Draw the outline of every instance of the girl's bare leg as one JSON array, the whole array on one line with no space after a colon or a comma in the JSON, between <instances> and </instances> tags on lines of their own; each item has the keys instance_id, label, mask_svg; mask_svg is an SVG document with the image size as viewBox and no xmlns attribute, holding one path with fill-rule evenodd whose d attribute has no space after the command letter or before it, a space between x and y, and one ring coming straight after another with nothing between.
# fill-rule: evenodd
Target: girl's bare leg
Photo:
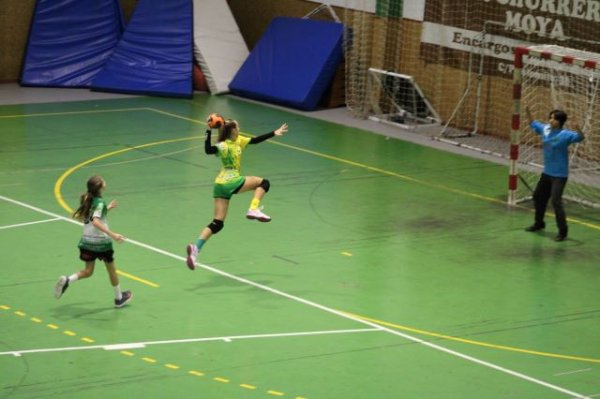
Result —
<instances>
[{"instance_id":1,"label":"girl's bare leg","mask_svg":"<svg viewBox=\"0 0 600 399\"><path fill-rule=\"evenodd\" d=\"M107 270L112 287L113 286L115 298L115 306L120 308L130 301L133 295L130 291L122 291L120 286L119 279L114 261L110 262L105 262L106 270Z\"/></svg>"},{"instance_id":2,"label":"girl's bare leg","mask_svg":"<svg viewBox=\"0 0 600 399\"><path fill-rule=\"evenodd\" d=\"M94 271L95 261L85 261L85 268L75 273L70 276L61 276L55 286L54 294L57 299L61 297L63 293L67 290L70 285L71 284L78 280L88 278L92 276Z\"/></svg>"},{"instance_id":3,"label":"girl's bare leg","mask_svg":"<svg viewBox=\"0 0 600 399\"><path fill-rule=\"evenodd\" d=\"M209 238L214 234L218 233L224 226L224 221L227 215L229 200L222 198L214 198L214 218L212 222L200 232L198 239L194 245L194 243L188 244L187 249L186 247L187 255L186 264L190 270L194 270L196 266L195 265L198 253Z\"/></svg>"}]
</instances>

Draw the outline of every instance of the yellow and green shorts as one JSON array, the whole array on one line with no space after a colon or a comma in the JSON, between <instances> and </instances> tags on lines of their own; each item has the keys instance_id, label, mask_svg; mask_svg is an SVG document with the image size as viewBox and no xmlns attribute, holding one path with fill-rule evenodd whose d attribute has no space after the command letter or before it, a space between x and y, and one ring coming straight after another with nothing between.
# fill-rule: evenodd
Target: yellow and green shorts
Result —
<instances>
[{"instance_id":1,"label":"yellow and green shorts","mask_svg":"<svg viewBox=\"0 0 600 399\"><path fill-rule=\"evenodd\" d=\"M235 178L224 183L215 183L213 190L213 198L218 198L229 199L235 194L239 191L245 182L245 176L239 176Z\"/></svg>"}]
</instances>

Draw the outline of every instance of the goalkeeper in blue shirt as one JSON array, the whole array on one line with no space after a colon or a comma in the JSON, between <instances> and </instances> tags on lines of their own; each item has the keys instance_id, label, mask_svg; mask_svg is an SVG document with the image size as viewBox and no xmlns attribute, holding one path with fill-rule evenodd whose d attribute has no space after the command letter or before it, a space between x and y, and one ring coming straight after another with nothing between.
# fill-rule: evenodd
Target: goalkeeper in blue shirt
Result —
<instances>
[{"instance_id":1,"label":"goalkeeper in blue shirt","mask_svg":"<svg viewBox=\"0 0 600 399\"><path fill-rule=\"evenodd\" d=\"M526 114L531 128L542 140L544 163L544 168L533 194L533 199L535 207L535 217L534 224L528 227L525 231L535 232L545 228L544 218L548 202L551 200L554 209L558 232L555 241L563 241L567 238L568 230L565 211L563 206L562 195L568 179L569 171L569 145L583 141L585 136L578 125L574 125L575 131L563 127L568 118L566 112L559 110L554 110L549 113L548 124L533 119L530 110L526 107Z\"/></svg>"}]
</instances>

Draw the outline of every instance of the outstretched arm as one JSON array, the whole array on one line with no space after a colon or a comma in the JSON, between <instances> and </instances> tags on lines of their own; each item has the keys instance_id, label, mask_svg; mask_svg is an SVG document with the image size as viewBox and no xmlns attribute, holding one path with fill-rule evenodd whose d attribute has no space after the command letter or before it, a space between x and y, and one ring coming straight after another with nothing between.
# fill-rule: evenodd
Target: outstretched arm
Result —
<instances>
[{"instance_id":1,"label":"outstretched arm","mask_svg":"<svg viewBox=\"0 0 600 399\"><path fill-rule=\"evenodd\" d=\"M207 128L206 132L205 147L205 153L208 154L216 154L218 151L217 147L212 145L211 142L211 130Z\"/></svg>"},{"instance_id":2,"label":"outstretched arm","mask_svg":"<svg viewBox=\"0 0 600 399\"><path fill-rule=\"evenodd\" d=\"M529 107L526 107L525 112L526 110L526 116L528 120L528 124L531 125L531 124L534 120L533 118L530 110Z\"/></svg>"},{"instance_id":3,"label":"outstretched arm","mask_svg":"<svg viewBox=\"0 0 600 399\"><path fill-rule=\"evenodd\" d=\"M573 129L579 136L581 141L582 141L586 138L585 137L584 133L577 122L576 121L573 125Z\"/></svg>"},{"instance_id":4,"label":"outstretched arm","mask_svg":"<svg viewBox=\"0 0 600 399\"><path fill-rule=\"evenodd\" d=\"M261 142L271 138L275 136L280 136L287 132L288 128L287 124L285 123L282 125L277 129L269 133L259 136L251 138L250 142L248 143L253 144L257 144Z\"/></svg>"}]
</instances>

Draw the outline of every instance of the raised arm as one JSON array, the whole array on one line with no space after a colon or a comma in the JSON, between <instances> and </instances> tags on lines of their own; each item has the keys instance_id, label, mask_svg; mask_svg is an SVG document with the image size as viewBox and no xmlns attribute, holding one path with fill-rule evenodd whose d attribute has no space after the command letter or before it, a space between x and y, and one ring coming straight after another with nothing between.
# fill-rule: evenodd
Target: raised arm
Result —
<instances>
[{"instance_id":1,"label":"raised arm","mask_svg":"<svg viewBox=\"0 0 600 399\"><path fill-rule=\"evenodd\" d=\"M580 141L583 141L585 138L584 132L583 131L577 122L576 122L574 123L573 124L573 129L579 136L580 137Z\"/></svg>"},{"instance_id":2,"label":"raised arm","mask_svg":"<svg viewBox=\"0 0 600 399\"><path fill-rule=\"evenodd\" d=\"M288 128L287 124L285 123L284 123L277 129L273 131L263 135L251 138L250 142L248 143L253 144L257 144L271 138L275 136L280 136L287 132Z\"/></svg>"},{"instance_id":3,"label":"raised arm","mask_svg":"<svg viewBox=\"0 0 600 399\"><path fill-rule=\"evenodd\" d=\"M533 118L530 110L529 107L526 107L525 109L527 120L528 118L528 124L531 125L531 124L534 120Z\"/></svg>"},{"instance_id":4,"label":"raised arm","mask_svg":"<svg viewBox=\"0 0 600 399\"><path fill-rule=\"evenodd\" d=\"M216 154L218 151L217 147L212 145L211 142L211 130L207 128L206 132L205 147L205 153L208 154Z\"/></svg>"}]
</instances>

